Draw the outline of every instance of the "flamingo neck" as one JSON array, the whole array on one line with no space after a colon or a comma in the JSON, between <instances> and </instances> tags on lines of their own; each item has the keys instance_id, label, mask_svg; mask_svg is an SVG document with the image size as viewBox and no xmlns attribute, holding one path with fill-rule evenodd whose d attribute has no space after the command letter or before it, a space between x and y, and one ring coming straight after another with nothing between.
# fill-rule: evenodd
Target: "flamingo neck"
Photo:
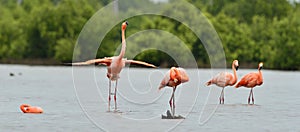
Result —
<instances>
[{"instance_id":1,"label":"flamingo neck","mask_svg":"<svg viewBox=\"0 0 300 132\"><path fill-rule=\"evenodd\" d=\"M259 73L261 83L262 81L262 77L263 79L262 74L262 73L260 69L259 69L258 73Z\"/></svg>"},{"instance_id":2,"label":"flamingo neck","mask_svg":"<svg viewBox=\"0 0 300 132\"><path fill-rule=\"evenodd\" d=\"M125 33L125 29L122 29L122 47L120 52L119 57L121 60L123 58L125 54L126 46Z\"/></svg>"},{"instance_id":3,"label":"flamingo neck","mask_svg":"<svg viewBox=\"0 0 300 132\"><path fill-rule=\"evenodd\" d=\"M263 83L263 79L261 69L259 69L258 72L259 76L258 81L259 84L262 84Z\"/></svg>"},{"instance_id":4,"label":"flamingo neck","mask_svg":"<svg viewBox=\"0 0 300 132\"><path fill-rule=\"evenodd\" d=\"M235 84L237 80L237 76L236 69L234 65L235 64L232 64L232 68L234 76L234 79L233 84Z\"/></svg>"}]
</instances>

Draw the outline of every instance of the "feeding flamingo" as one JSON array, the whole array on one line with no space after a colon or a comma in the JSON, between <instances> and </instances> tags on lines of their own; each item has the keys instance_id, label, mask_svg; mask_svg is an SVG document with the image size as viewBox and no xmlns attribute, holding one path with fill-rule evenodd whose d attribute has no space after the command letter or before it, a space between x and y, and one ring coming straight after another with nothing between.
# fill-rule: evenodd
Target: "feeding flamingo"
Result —
<instances>
[{"instance_id":1,"label":"feeding flamingo","mask_svg":"<svg viewBox=\"0 0 300 132\"><path fill-rule=\"evenodd\" d=\"M94 64L101 65L106 65L107 67L107 76L109 80L109 84L108 103L108 111L110 111L110 107L111 95L114 95L115 109L116 112L117 108L116 98L117 88L117 84L119 77L119 75L122 69L125 65L126 64L137 64L155 68L156 66L153 65L145 62L133 60L128 60L125 58L123 58L125 54L126 46L125 35L125 31L128 24L128 22L127 21L122 23L122 46L119 56L107 57L100 59L94 59L83 62L71 63L71 65L89 65ZM111 93L111 81L116 81L115 86L114 93Z\"/></svg>"},{"instance_id":2,"label":"feeding flamingo","mask_svg":"<svg viewBox=\"0 0 300 132\"><path fill-rule=\"evenodd\" d=\"M174 94L177 87L179 85L182 83L188 82L189 80L189 78L186 72L183 68L180 68L172 67L166 74L160 84L159 89L160 90L166 86L172 87L173 89L173 90L169 103L172 113L173 118L175 115L175 99Z\"/></svg>"},{"instance_id":3,"label":"feeding flamingo","mask_svg":"<svg viewBox=\"0 0 300 132\"><path fill-rule=\"evenodd\" d=\"M39 107L35 106L31 106L27 104L23 104L20 106L20 110L21 109L23 113L31 113L38 114L43 113L43 109Z\"/></svg>"},{"instance_id":4,"label":"feeding flamingo","mask_svg":"<svg viewBox=\"0 0 300 132\"><path fill-rule=\"evenodd\" d=\"M248 99L248 104L250 104L250 98L252 95L252 104L254 104L253 89L256 86L261 86L259 85L263 84L263 79L261 70L263 66L263 64L261 61L258 66L258 72L254 72L246 74L236 85L235 87L238 88L242 86L243 86L247 88L251 88L250 93Z\"/></svg>"},{"instance_id":5,"label":"feeding flamingo","mask_svg":"<svg viewBox=\"0 0 300 132\"><path fill-rule=\"evenodd\" d=\"M226 72L222 72L218 74L205 84L208 86L212 84L214 84L222 88L222 91L219 98L220 102L220 104L224 104L224 89L226 86L230 86L234 85L237 81L237 76L236 71L237 71L239 66L238 61L239 60L235 60L232 62L232 66L233 74L231 73Z\"/></svg>"}]
</instances>

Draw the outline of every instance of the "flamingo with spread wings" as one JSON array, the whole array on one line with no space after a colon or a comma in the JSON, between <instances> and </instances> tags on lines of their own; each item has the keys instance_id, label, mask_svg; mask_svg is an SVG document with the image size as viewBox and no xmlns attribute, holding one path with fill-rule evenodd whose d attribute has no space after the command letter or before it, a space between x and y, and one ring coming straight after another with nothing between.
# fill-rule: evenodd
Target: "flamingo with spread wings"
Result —
<instances>
[{"instance_id":1,"label":"flamingo with spread wings","mask_svg":"<svg viewBox=\"0 0 300 132\"><path fill-rule=\"evenodd\" d=\"M125 31L128 24L128 22L127 21L122 23L122 46L119 56L107 57L100 59L94 59L83 62L70 63L74 66L85 65L93 65L91 64L98 65L106 65L107 67L107 76L109 80L109 86L108 105L108 111L110 111L110 107L111 95L114 95L115 109L116 112L117 108L116 96L117 90L117 84L119 77L119 75L122 69L125 65L126 64L134 64L143 65L149 67L155 68L156 66L153 65L145 62L133 60L127 60L126 58L122 58L124 57L126 48ZM116 81L115 86L114 93L111 93L111 81Z\"/></svg>"}]
</instances>

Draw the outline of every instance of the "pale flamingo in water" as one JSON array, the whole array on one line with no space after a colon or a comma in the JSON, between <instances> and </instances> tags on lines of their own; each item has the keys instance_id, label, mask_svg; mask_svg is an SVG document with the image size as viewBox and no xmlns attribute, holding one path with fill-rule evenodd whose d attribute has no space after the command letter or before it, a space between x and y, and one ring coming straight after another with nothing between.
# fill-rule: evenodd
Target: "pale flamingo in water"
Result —
<instances>
[{"instance_id":1,"label":"pale flamingo in water","mask_svg":"<svg viewBox=\"0 0 300 132\"><path fill-rule=\"evenodd\" d=\"M208 86L212 84L214 84L220 87L222 87L222 91L219 98L220 102L220 104L224 104L224 89L226 86L230 86L234 85L237 81L237 76L236 71L237 71L239 66L238 61L239 60L235 60L232 62L232 66L233 74L231 73L226 72L222 72L218 74L205 84Z\"/></svg>"},{"instance_id":2,"label":"pale flamingo in water","mask_svg":"<svg viewBox=\"0 0 300 132\"><path fill-rule=\"evenodd\" d=\"M263 64L261 61L258 66L258 72L254 72L246 74L236 85L235 87L238 88L242 86L243 86L247 88L251 88L250 93L248 99L248 104L250 104L250 98L252 95L252 104L254 104L253 89L256 86L261 86L259 85L263 84L263 79L261 70L263 66Z\"/></svg>"},{"instance_id":3,"label":"pale flamingo in water","mask_svg":"<svg viewBox=\"0 0 300 132\"><path fill-rule=\"evenodd\" d=\"M177 87L179 85L182 83L188 82L189 80L189 78L186 72L183 68L180 68L172 67L166 74L160 84L159 89L160 90L166 86L172 87L173 89L173 90L169 103L172 113L173 118L175 115L175 99L174 94Z\"/></svg>"},{"instance_id":4,"label":"pale flamingo in water","mask_svg":"<svg viewBox=\"0 0 300 132\"><path fill-rule=\"evenodd\" d=\"M115 109L116 112L117 108L116 98L117 88L117 82L119 78L119 75L122 69L125 65L126 64L135 64L142 65L155 68L156 66L153 65L145 62L133 60L128 60L125 58L123 58L125 54L126 46L125 35L125 31L128 24L128 22L127 21L122 23L122 46L119 56L107 57L100 59L94 59L83 62L72 63L71 65L87 65L96 64L101 65L99 64L106 65L107 67L107 76L109 80L108 107L108 111L110 111L110 107L111 95L114 95ZM114 93L111 93L111 81L116 81L115 86Z\"/></svg>"}]
</instances>

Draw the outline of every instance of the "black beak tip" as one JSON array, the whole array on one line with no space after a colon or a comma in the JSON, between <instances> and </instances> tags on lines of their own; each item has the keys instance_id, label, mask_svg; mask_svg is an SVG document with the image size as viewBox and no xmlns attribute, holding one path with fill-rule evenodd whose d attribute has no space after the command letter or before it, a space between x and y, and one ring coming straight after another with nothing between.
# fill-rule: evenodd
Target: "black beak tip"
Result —
<instances>
[{"instance_id":1,"label":"black beak tip","mask_svg":"<svg viewBox=\"0 0 300 132\"><path fill-rule=\"evenodd\" d=\"M128 21L125 21L126 25L128 25Z\"/></svg>"},{"instance_id":2,"label":"black beak tip","mask_svg":"<svg viewBox=\"0 0 300 132\"><path fill-rule=\"evenodd\" d=\"M239 66L236 66L236 72L238 70Z\"/></svg>"}]
</instances>

